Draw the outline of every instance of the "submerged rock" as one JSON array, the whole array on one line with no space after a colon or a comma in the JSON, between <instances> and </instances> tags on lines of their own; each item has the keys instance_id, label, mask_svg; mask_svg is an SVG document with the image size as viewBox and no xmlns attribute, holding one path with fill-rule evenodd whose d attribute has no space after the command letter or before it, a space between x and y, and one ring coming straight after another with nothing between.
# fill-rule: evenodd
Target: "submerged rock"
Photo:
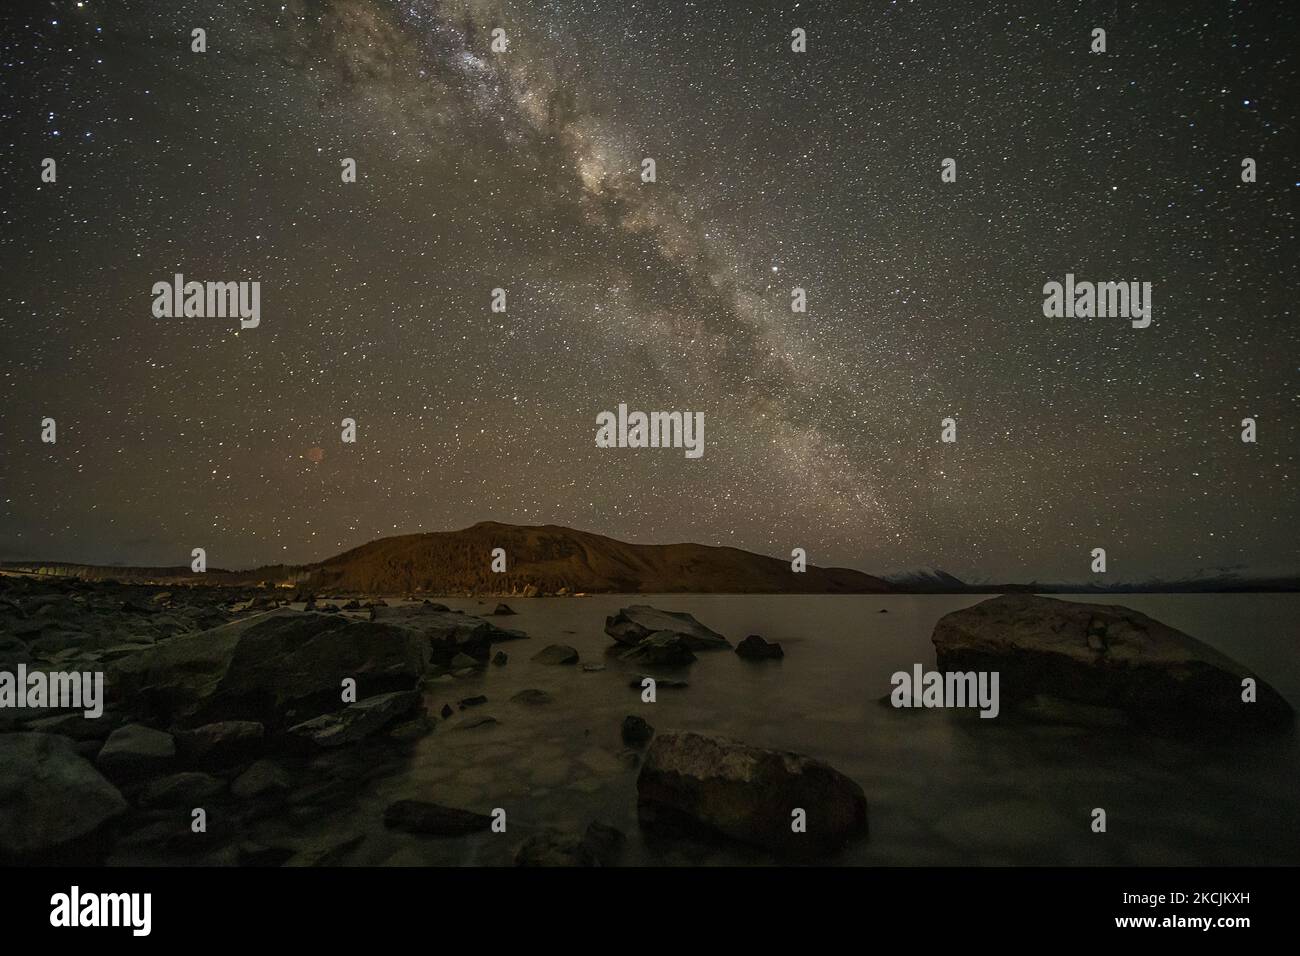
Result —
<instances>
[{"instance_id":1,"label":"submerged rock","mask_svg":"<svg viewBox=\"0 0 1300 956\"><path fill-rule=\"evenodd\" d=\"M424 800L398 800L386 808L383 821L387 827L411 833L442 836L453 836L488 830L493 822L489 816L462 809L448 807Z\"/></svg>"},{"instance_id":2,"label":"submerged rock","mask_svg":"<svg viewBox=\"0 0 1300 956\"><path fill-rule=\"evenodd\" d=\"M560 644L552 644L535 654L532 659L540 663L550 665L570 665L577 664L579 660L579 652L571 646Z\"/></svg>"},{"instance_id":3,"label":"submerged rock","mask_svg":"<svg viewBox=\"0 0 1300 956\"><path fill-rule=\"evenodd\" d=\"M594 822L582 836L548 828L530 837L516 849L514 859L516 865L523 867L580 867L609 866L616 862L625 839L625 835L614 827Z\"/></svg>"},{"instance_id":4,"label":"submerged rock","mask_svg":"<svg viewBox=\"0 0 1300 956\"><path fill-rule=\"evenodd\" d=\"M519 691L510 698L511 702L535 705L550 703L553 699L551 695L542 690L534 688L530 688Z\"/></svg>"},{"instance_id":5,"label":"submerged rock","mask_svg":"<svg viewBox=\"0 0 1300 956\"><path fill-rule=\"evenodd\" d=\"M1000 675L1000 694L1011 703L1039 695L1123 712L1136 722L1157 729L1175 730L1193 725L1231 728L1280 726L1293 719L1292 707L1271 687L1240 664L1194 638L1127 607L1066 601L1027 595L1004 595L947 615L937 622L932 636L940 671L997 671ZM1252 703L1242 701L1244 678L1254 679L1257 699Z\"/></svg>"},{"instance_id":6,"label":"submerged rock","mask_svg":"<svg viewBox=\"0 0 1300 956\"><path fill-rule=\"evenodd\" d=\"M860 786L822 761L794 753L761 749L718 736L687 732L667 732L656 735L648 750L638 778L638 816L644 828L720 835L780 853L806 856L834 852L851 839L867 834L867 801ZM806 832L795 832L792 826L796 809L806 813Z\"/></svg>"},{"instance_id":7,"label":"submerged rock","mask_svg":"<svg viewBox=\"0 0 1300 956\"><path fill-rule=\"evenodd\" d=\"M689 686L689 682L685 680L657 677L650 675L637 675L630 679L628 687L638 690L643 690L645 680L653 680L657 689L669 688L674 689L684 689Z\"/></svg>"},{"instance_id":8,"label":"submerged rock","mask_svg":"<svg viewBox=\"0 0 1300 956\"><path fill-rule=\"evenodd\" d=\"M659 632L665 631L680 635L686 647L692 650L701 650L730 648L730 643L721 635L704 626L688 613L665 611L646 605L633 605L620 610L617 615L606 618L605 632L621 644L634 645Z\"/></svg>"},{"instance_id":9,"label":"submerged rock","mask_svg":"<svg viewBox=\"0 0 1300 956\"><path fill-rule=\"evenodd\" d=\"M5 733L0 740L0 822L0 858L25 861L77 843L125 812L128 806L118 789L77 752L69 738L39 733Z\"/></svg>"},{"instance_id":10,"label":"submerged rock","mask_svg":"<svg viewBox=\"0 0 1300 956\"><path fill-rule=\"evenodd\" d=\"M647 743L654 736L654 728L642 717L635 715L629 715L624 718L621 727L621 736L623 741L628 744L637 745Z\"/></svg>"},{"instance_id":11,"label":"submerged rock","mask_svg":"<svg viewBox=\"0 0 1300 956\"><path fill-rule=\"evenodd\" d=\"M785 657L782 647L779 643L768 642L758 635L749 635L740 642L735 649L738 656L748 660L779 659Z\"/></svg>"}]
</instances>

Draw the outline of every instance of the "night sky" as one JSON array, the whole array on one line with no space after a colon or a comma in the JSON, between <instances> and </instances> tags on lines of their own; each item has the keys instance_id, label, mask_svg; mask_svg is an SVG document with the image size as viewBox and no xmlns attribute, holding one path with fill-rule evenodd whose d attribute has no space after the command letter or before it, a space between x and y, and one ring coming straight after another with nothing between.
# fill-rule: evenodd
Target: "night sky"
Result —
<instances>
[{"instance_id":1,"label":"night sky","mask_svg":"<svg viewBox=\"0 0 1300 956\"><path fill-rule=\"evenodd\" d=\"M637 542L723 544L878 572L933 565L970 579L1087 579L1091 548L1106 547L1111 581L1178 576L1209 568L1298 569L1297 200L1300 196L1300 5L1293 3L813 2L558 2L59 0L6 13L0 57L0 558L179 566L204 546L211 568L317 560L383 535L459 528L480 520L563 524ZM632 409L705 412L705 453L596 448L596 415L623 402ZM196 281L261 281L261 326L241 331L237 318L154 318L151 287L179 272ZM1153 282L1153 323L1143 330L1120 318L1044 318L1043 283L1078 279ZM939 442L942 418L958 420L956 444ZM1093 27L1107 30L1107 53L1089 53ZM1258 444L1240 441L1245 416L1258 419ZM807 289L808 312L791 312L792 287ZM340 441L342 418L356 418L358 443ZM207 29L207 53L191 53L192 28ZM44 417L57 419L57 444L40 442ZM57 183L41 182L42 158L57 159ZM357 160L357 183L341 183L342 158ZM943 158L957 159L957 182L940 182ZM1257 160L1258 182L1242 183L1242 158ZM793 28L807 30L807 53L790 51ZM656 159L657 182L641 182L642 158ZM490 311L493 288L507 290L507 312ZM490 50L492 28L506 30L507 52Z\"/></svg>"}]
</instances>

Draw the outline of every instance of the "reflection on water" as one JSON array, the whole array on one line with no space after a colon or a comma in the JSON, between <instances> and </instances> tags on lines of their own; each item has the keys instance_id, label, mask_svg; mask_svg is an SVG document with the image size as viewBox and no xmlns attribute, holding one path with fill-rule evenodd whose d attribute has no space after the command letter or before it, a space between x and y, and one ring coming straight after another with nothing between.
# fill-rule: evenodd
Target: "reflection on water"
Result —
<instances>
[{"instance_id":1,"label":"reflection on water","mask_svg":"<svg viewBox=\"0 0 1300 956\"><path fill-rule=\"evenodd\" d=\"M790 749L825 760L861 784L869 801L870 838L830 861L856 865L1019 864L1299 864L1300 752L1296 733L1209 743L975 717L974 711L896 711L879 703L895 670L936 663L929 637L939 616L983 599L971 596L664 596L511 600L519 615L500 622L529 633L531 640L502 644L510 662L468 678L431 685L426 699L430 713L480 693L489 700L464 713L492 715L498 723L456 730L459 713L419 741L405 769L370 784L357 811L329 822L332 838L367 833L353 861L374 864L507 864L517 843L539 826L579 831L596 819L628 834L624 864L765 863L771 858L746 848L647 843L636 823L636 771L619 736L623 716L638 713L658 729L689 729L720 733L760 746ZM1086 601L1124 604L1204 640L1257 671L1295 705L1300 699L1300 595L1127 595ZM753 632L785 645L785 661L750 663L729 652L700 653L696 664L672 673L619 662L603 629L604 617L631 602L689 612L734 642ZM485 812L505 808L510 832L443 839L384 831L383 806L400 798L418 798ZM628 681L646 670L689 679L689 688L660 690L657 704L645 705ZM533 663L530 656L549 643L568 643L603 671ZM509 700L523 688L541 688L554 699L542 705ZM495 603L449 599L448 606L482 615ZM1095 835L1089 827L1094 806L1107 810L1108 833Z\"/></svg>"}]
</instances>

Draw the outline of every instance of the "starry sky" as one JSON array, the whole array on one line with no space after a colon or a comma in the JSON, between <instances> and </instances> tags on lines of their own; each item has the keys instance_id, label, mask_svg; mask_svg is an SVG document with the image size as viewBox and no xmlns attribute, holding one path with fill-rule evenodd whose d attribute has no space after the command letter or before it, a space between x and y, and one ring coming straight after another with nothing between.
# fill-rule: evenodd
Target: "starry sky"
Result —
<instances>
[{"instance_id":1,"label":"starry sky","mask_svg":"<svg viewBox=\"0 0 1300 956\"><path fill-rule=\"evenodd\" d=\"M211 568L314 561L384 535L460 528L480 520L563 524L632 541L723 544L878 572L934 565L971 580L1086 580L1092 547L1106 547L1111 580L1174 577L1227 566L1262 573L1299 568L1296 304L1300 11L1296 4L894 0L813 3L412 0L56 0L6 14L0 46L0 558L172 566L205 546ZM1044 318L1042 285L1070 272L1082 279L1153 282L1153 324L1140 330L1119 318ZM596 448L596 415L618 407L704 412L705 453ZM154 318L150 288L178 272L198 281L261 281L261 326L220 318ZM1258 443L1239 440L1244 416L1258 419ZM1107 30L1107 53L1089 52L1093 27ZM790 311L792 287L807 289L807 313ZM944 417L957 419L957 443L939 442ZM357 444L340 441L342 418L357 420ZM45 416L57 420L57 444L39 441ZM57 183L41 182L42 158L57 159ZM207 30L207 53L191 52L192 28ZM1257 160L1258 182L1240 181L1245 156ZM342 158L357 160L357 182L341 182ZM790 51L793 28L807 31L807 53ZM957 182L940 182L945 157L957 159ZM641 182L642 158L655 158L657 182ZM507 290L507 312L489 309L495 287ZM495 27L506 30L507 51L491 51Z\"/></svg>"}]
</instances>

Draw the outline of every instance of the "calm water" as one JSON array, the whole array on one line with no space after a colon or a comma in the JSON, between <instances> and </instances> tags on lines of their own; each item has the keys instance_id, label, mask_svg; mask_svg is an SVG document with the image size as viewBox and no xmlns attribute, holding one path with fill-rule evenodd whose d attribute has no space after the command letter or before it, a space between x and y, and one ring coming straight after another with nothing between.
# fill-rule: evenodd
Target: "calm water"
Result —
<instances>
[{"instance_id":1,"label":"calm water","mask_svg":"<svg viewBox=\"0 0 1300 956\"><path fill-rule=\"evenodd\" d=\"M635 770L620 759L622 717L640 713L657 729L691 729L722 733L755 745L789 749L824 759L863 786L869 805L870 837L831 861L856 865L998 864L1300 864L1300 744L1295 733L1228 745L974 718L973 712L896 711L879 703L895 670L936 663L929 635L939 616L983 599L970 596L662 596L510 600L518 615L500 622L527 632L531 640L502 644L510 663L429 690L429 712L480 693L489 701L465 713L492 715L498 725L454 731L457 714L420 741L403 772L370 783L359 810L328 822L318 835L323 842L365 832L367 836L348 862L375 864L507 864L514 846L538 826L580 831L594 819L615 825L628 834L627 864L762 863L770 858L753 850L646 843L636 825ZM1198 637L1254 669L1293 703L1300 702L1300 595L1157 595L1080 600L1127 605ZM689 612L734 642L753 632L785 645L784 662L749 663L730 653L702 653L690 668L668 675L688 678L688 689L659 688L658 703L645 705L628 681L643 670L607 653L614 642L603 633L604 617L631 602ZM499 806L508 812L509 834L440 839L384 831L382 808L399 798L418 798L488 812ZM568 643L605 671L535 664L529 657L549 643ZM555 701L537 707L508 701L525 687L546 690ZM1088 826L1093 807L1106 808L1109 832L1095 835ZM494 604L452 599L448 605L481 615Z\"/></svg>"}]
</instances>

